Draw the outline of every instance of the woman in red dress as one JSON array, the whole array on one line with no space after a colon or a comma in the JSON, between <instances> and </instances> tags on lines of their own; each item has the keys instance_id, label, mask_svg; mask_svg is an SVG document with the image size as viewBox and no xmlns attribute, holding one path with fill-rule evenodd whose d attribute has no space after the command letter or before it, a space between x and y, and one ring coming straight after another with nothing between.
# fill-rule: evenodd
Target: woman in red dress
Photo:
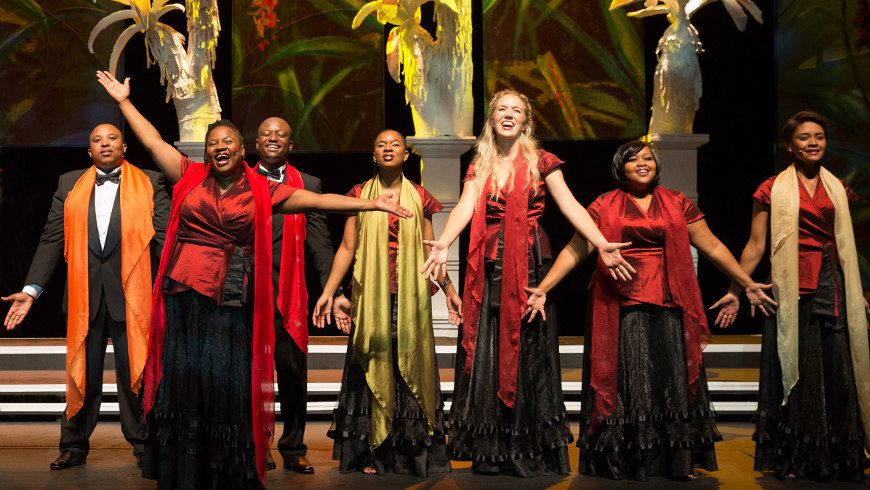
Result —
<instances>
[{"instance_id":1,"label":"woman in red dress","mask_svg":"<svg viewBox=\"0 0 870 490\"><path fill-rule=\"evenodd\" d=\"M350 335L338 403L328 436L334 439L333 459L338 460L340 471L389 472L422 476L451 471L446 449L443 409L435 351L431 312L431 297L438 289L418 272L429 251L422 241L433 237L431 216L444 208L429 192L403 177L402 166L408 155L404 137L394 130L384 130L375 139L373 155L378 171L375 177L354 187L347 196L364 197L388 190L416 215L408 220L384 219L369 212L347 217L342 243L337 252L329 279L314 311L315 321L321 328L332 313L339 328ZM437 279L445 294L451 323L458 324L461 302L449 278L445 276ZM353 322L348 314L352 306L344 295L334 296L353 263Z\"/></svg>"},{"instance_id":2,"label":"woman in red dress","mask_svg":"<svg viewBox=\"0 0 870 490\"><path fill-rule=\"evenodd\" d=\"M710 231L699 209L681 193L659 187L660 164L648 143L633 140L619 148L613 158L612 175L620 188L598 197L587 210L608 240L632 242L622 253L637 271L636 277L620 284L611 277L600 260L594 277L592 321L585 334L582 403L579 440L581 473L639 480L655 475L681 479L695 479L693 467L717 470L713 443L722 439L716 427L701 354L710 336L693 263L690 244L743 287L754 305L771 299L744 273L728 250ZM576 234L538 287L530 290L528 302L530 317L543 312L547 293L594 248Z\"/></svg>"},{"instance_id":3,"label":"woman in red dress","mask_svg":"<svg viewBox=\"0 0 870 490\"><path fill-rule=\"evenodd\" d=\"M470 222L471 230L463 303L463 326L458 339L453 402L451 406L449 448L452 460L471 460L474 472L490 474L506 471L526 478L548 472L569 473L567 446L573 439L568 424L561 386L558 345L558 328L551 322L538 321L535 325L522 325L521 317L526 299L525 287L536 285L543 276L544 258L549 258L548 240L537 223L544 210L545 198L549 193L573 226L596 244L614 277L628 278L633 270L619 255L619 248L628 244L608 243L571 193L559 168L564 162L552 154L539 149L534 135L531 108L527 97L512 91L501 91L490 100L488 116L476 147L476 155L468 170L460 200L450 216L438 241L424 243L433 247L423 271L426 276L446 272L447 248Z\"/></svg>"},{"instance_id":4,"label":"woman in red dress","mask_svg":"<svg viewBox=\"0 0 870 490\"><path fill-rule=\"evenodd\" d=\"M769 234L771 246L771 277L779 307L775 315L764 321L762 335L762 360L759 383L759 402L755 420L755 471L773 471L778 478L808 477L820 480L836 479L863 481L865 450L870 451L870 374L866 313L870 315L870 308L862 294L858 261L849 208L859 197L821 165L827 142L825 117L813 112L803 111L792 116L784 125L782 137L792 161L786 170L762 183L755 192L750 238L741 256L741 265L748 274L754 272L764 255ZM729 319L733 319L739 304L733 291L723 298Z\"/></svg>"},{"instance_id":5,"label":"woman in red dress","mask_svg":"<svg viewBox=\"0 0 870 490\"><path fill-rule=\"evenodd\" d=\"M145 378L146 443L143 476L158 480L158 486L176 488L215 488L258 487L264 479L274 427L273 398L273 345L272 244L270 218L273 213L296 213L311 209L330 211L385 210L407 218L410 214L384 195L370 201L331 194L318 194L280 184L256 175L243 160L245 150L240 132L226 119L211 124L206 133L205 151L206 163L194 163L169 144L129 101L129 78L122 85L109 72L97 72L98 80L118 103L131 129L170 180L175 182L170 220L153 295L149 349Z\"/></svg>"}]
</instances>

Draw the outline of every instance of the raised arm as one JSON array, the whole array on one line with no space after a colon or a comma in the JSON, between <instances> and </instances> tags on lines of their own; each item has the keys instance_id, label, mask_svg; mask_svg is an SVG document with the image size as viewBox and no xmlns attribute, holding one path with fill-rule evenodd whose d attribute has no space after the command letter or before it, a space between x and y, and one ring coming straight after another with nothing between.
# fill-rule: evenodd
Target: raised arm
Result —
<instances>
[{"instance_id":1,"label":"raised arm","mask_svg":"<svg viewBox=\"0 0 870 490\"><path fill-rule=\"evenodd\" d=\"M104 86L108 94L117 102L129 126L140 141L152 156L155 162L172 183L178 182L182 175L182 167L181 163L182 155L175 147L164 141L156 129L132 104L129 100L130 88L130 78L126 78L122 84L110 73L106 71L97 71L97 78L100 84Z\"/></svg>"},{"instance_id":2,"label":"raised arm","mask_svg":"<svg viewBox=\"0 0 870 490\"><path fill-rule=\"evenodd\" d=\"M412 213L396 203L390 202L390 194L383 194L375 199L363 199L335 194L319 194L302 189L298 189L285 201L275 208L276 213L293 214L303 213L312 210L317 210L344 213L367 211L385 211L403 218L411 217Z\"/></svg>"},{"instance_id":3,"label":"raised arm","mask_svg":"<svg viewBox=\"0 0 870 490\"><path fill-rule=\"evenodd\" d=\"M459 201L450 214L440 236L437 240L424 240L424 244L430 248L429 256L420 271L427 277L440 277L446 275L446 266L449 248L459 235L471 221L475 208L475 194L473 181L466 181Z\"/></svg>"},{"instance_id":4,"label":"raised arm","mask_svg":"<svg viewBox=\"0 0 870 490\"><path fill-rule=\"evenodd\" d=\"M610 271L614 279L631 280L631 274L636 272L633 268L620 254L619 250L630 245L630 243L609 243L600 231L586 210L575 198L565 182L563 174L559 168L549 173L545 178L547 187L560 210L576 230L598 250L604 264Z\"/></svg>"},{"instance_id":5,"label":"raised arm","mask_svg":"<svg viewBox=\"0 0 870 490\"><path fill-rule=\"evenodd\" d=\"M321 295L315 305L313 313L313 321L318 328L323 328L327 324L331 323L333 299L340 284L346 275L354 259L357 243L356 216L349 216L346 221L342 241L336 252L328 278ZM349 333L350 324L345 325L345 320L337 318L337 326L345 333Z\"/></svg>"},{"instance_id":6,"label":"raised arm","mask_svg":"<svg viewBox=\"0 0 870 490\"><path fill-rule=\"evenodd\" d=\"M562 250L548 273L538 286L534 288L524 288L528 294L527 309L522 316L530 315L528 321L532 321L539 311L543 319L546 320L544 307L546 302L546 295L567 276L569 272L575 268L596 249L576 232L567 246Z\"/></svg>"}]
</instances>

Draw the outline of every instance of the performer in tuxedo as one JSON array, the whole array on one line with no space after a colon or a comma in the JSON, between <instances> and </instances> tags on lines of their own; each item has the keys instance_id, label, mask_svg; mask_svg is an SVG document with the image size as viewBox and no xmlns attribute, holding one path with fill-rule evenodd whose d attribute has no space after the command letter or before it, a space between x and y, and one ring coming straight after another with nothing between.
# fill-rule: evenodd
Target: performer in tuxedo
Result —
<instances>
[{"instance_id":1,"label":"performer in tuxedo","mask_svg":"<svg viewBox=\"0 0 870 490\"><path fill-rule=\"evenodd\" d=\"M285 468L304 474L314 473L314 468L306 458L307 448L303 441L307 411L307 355L308 349L306 268L317 274L321 288L326 284L332 265L334 251L324 213L320 211L311 211L305 214L289 215L277 214L272 216L273 246L273 278L275 341L275 365L280 396L280 408L284 426L283 434L278 443L278 449L284 461ZM258 129L256 146L260 159L256 171L271 180L318 193L323 192L320 179L299 171L288 163L287 156L293 146L291 126L284 120L273 116L263 121Z\"/></svg>"},{"instance_id":2,"label":"performer in tuxedo","mask_svg":"<svg viewBox=\"0 0 870 490\"><path fill-rule=\"evenodd\" d=\"M12 329L21 323L49 281L59 258L66 257L68 271L63 310L67 317L67 406L61 421L60 455L50 466L53 471L85 464L89 448L89 438L97 423L101 401L104 360L108 338L112 339L116 372L121 426L125 438L134 448L137 463L141 465L143 438L137 434L140 418L139 394L142 383L149 327L152 278L160 256L170 209L170 200L163 187L163 174L137 168L123 158L126 147L120 130L111 124L101 124L91 132L89 154L95 164L87 169L69 172L60 176L47 221L22 291L1 299L12 304L5 319L6 329Z\"/></svg>"}]
</instances>

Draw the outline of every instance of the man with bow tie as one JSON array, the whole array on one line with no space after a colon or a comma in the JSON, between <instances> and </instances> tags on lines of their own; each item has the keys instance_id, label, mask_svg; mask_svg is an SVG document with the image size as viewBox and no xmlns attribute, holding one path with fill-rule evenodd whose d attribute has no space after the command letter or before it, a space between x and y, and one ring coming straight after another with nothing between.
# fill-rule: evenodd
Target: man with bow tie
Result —
<instances>
[{"instance_id":1,"label":"man with bow tie","mask_svg":"<svg viewBox=\"0 0 870 490\"><path fill-rule=\"evenodd\" d=\"M146 355L150 318L152 280L158 264L170 210L170 200L163 187L162 173L138 169L123 158L126 148L121 131L111 124L101 124L92 131L88 153L94 163L90 168L62 174L23 291L1 299L12 304L3 323L11 330L21 323L49 281L60 258L65 257L67 264L67 278L63 306L67 319L67 406L61 421L60 456L49 466L54 471L85 464L89 450L89 438L97 423L101 403L104 360L108 338L112 339L121 425L124 437L132 445L139 464L144 440L137 432L140 420L140 392Z\"/></svg>"},{"instance_id":2,"label":"man with bow tie","mask_svg":"<svg viewBox=\"0 0 870 490\"><path fill-rule=\"evenodd\" d=\"M313 265L322 287L328 279L332 264L334 252L324 213L311 211L305 215L273 215L273 289L275 296L275 362L284 432L277 445L284 462L284 468L308 475L315 471L306 457L307 447L303 442L306 418L307 394L307 362L308 340L307 306L308 302L305 279L305 264ZM286 162L293 145L291 127L282 119L273 116L262 122L258 129L256 145L260 160L256 168L257 172L269 179L314 192L321 193L321 181L313 176L300 172Z\"/></svg>"}]
</instances>

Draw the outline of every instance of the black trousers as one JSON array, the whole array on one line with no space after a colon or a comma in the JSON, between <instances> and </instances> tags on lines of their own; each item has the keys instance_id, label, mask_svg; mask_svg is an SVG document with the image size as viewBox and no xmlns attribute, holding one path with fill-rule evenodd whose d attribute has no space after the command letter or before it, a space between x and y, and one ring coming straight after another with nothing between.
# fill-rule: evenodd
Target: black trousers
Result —
<instances>
[{"instance_id":1,"label":"black trousers","mask_svg":"<svg viewBox=\"0 0 870 490\"><path fill-rule=\"evenodd\" d=\"M112 338L121 426L124 437L134 447L134 455L141 454L145 440L137 432L139 427L141 408L141 399L131 390L130 370L127 343L126 322L116 322L110 316L104 297L101 297L98 311L95 319L90 322L86 341L86 375L83 407L69 420L64 412L61 422L60 451L69 450L86 454L89 452L89 439L97 424L102 397L104 362L108 338Z\"/></svg>"},{"instance_id":2,"label":"black trousers","mask_svg":"<svg viewBox=\"0 0 870 490\"><path fill-rule=\"evenodd\" d=\"M275 345L274 354L280 404L280 410L284 426L283 433L277 444L278 449L283 458L306 455L307 447L303 442L307 411L307 356L284 328L282 319L277 317L274 321L275 329Z\"/></svg>"}]
</instances>

